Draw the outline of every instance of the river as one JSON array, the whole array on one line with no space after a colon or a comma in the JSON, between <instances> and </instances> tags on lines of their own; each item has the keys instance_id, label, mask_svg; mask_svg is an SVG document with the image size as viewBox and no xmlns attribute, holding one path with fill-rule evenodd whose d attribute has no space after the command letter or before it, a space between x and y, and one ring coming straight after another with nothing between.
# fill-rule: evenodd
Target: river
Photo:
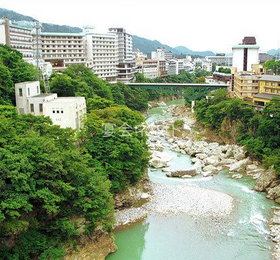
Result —
<instances>
[{"instance_id":1,"label":"river","mask_svg":"<svg viewBox=\"0 0 280 260\"><path fill-rule=\"evenodd\" d=\"M244 177L239 180L232 179L227 171L223 171L213 177L206 178L199 176L188 179L167 178L162 170L152 171L149 168L149 176L152 182L167 185L182 185L205 188L226 193L234 198L234 210L228 219L223 222L214 223L205 219L199 219L182 214L170 215L166 216L151 214L144 220L115 231L116 243L119 249L116 253L108 256L105 260L229 260L233 259L238 260L266 260L270 259L270 251L273 246L273 244L269 238L269 232L267 224L267 220L271 214L271 207L276 205L274 202L267 200L263 194L253 191L254 181L248 177ZM174 157L169 168L173 170L187 169L191 167L192 163L189 156L173 152L169 148L165 148L165 151ZM167 118L166 108L156 108L150 110L147 119L147 123L149 123Z\"/></svg>"}]
</instances>

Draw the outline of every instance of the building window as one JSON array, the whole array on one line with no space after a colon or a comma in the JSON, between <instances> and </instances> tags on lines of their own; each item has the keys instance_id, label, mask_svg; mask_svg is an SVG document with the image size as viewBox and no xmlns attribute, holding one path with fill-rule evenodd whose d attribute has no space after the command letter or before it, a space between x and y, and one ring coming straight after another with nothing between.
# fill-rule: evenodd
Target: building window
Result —
<instances>
[{"instance_id":1,"label":"building window","mask_svg":"<svg viewBox=\"0 0 280 260\"><path fill-rule=\"evenodd\" d=\"M37 86L37 93L39 93L39 86Z\"/></svg>"},{"instance_id":2,"label":"building window","mask_svg":"<svg viewBox=\"0 0 280 260\"><path fill-rule=\"evenodd\" d=\"M28 96L30 96L30 88L28 88Z\"/></svg>"},{"instance_id":3,"label":"building window","mask_svg":"<svg viewBox=\"0 0 280 260\"><path fill-rule=\"evenodd\" d=\"M41 114L43 111L43 104L39 104L39 110Z\"/></svg>"},{"instance_id":4,"label":"building window","mask_svg":"<svg viewBox=\"0 0 280 260\"><path fill-rule=\"evenodd\" d=\"M19 88L19 96L22 97L23 95L22 88Z\"/></svg>"},{"instance_id":5,"label":"building window","mask_svg":"<svg viewBox=\"0 0 280 260\"><path fill-rule=\"evenodd\" d=\"M30 104L30 109L31 113L34 113L34 104Z\"/></svg>"},{"instance_id":6,"label":"building window","mask_svg":"<svg viewBox=\"0 0 280 260\"><path fill-rule=\"evenodd\" d=\"M62 115L64 112L62 107L61 110Z\"/></svg>"},{"instance_id":7,"label":"building window","mask_svg":"<svg viewBox=\"0 0 280 260\"><path fill-rule=\"evenodd\" d=\"M55 109L52 109L52 113L55 114Z\"/></svg>"},{"instance_id":8,"label":"building window","mask_svg":"<svg viewBox=\"0 0 280 260\"><path fill-rule=\"evenodd\" d=\"M60 111L59 108L58 110L57 108L56 113L58 113L59 115Z\"/></svg>"}]
</instances>

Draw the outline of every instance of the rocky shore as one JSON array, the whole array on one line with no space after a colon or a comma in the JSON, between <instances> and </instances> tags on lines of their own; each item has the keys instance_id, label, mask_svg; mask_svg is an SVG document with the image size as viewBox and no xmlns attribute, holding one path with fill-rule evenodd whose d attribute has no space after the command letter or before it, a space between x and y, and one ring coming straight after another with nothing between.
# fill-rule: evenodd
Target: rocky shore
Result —
<instances>
[{"instance_id":1,"label":"rocky shore","mask_svg":"<svg viewBox=\"0 0 280 260\"><path fill-rule=\"evenodd\" d=\"M166 171L168 176L175 177L189 178L198 174L203 174L207 177L222 169L217 167L217 163L213 162L215 168L209 174L210 168L207 172L203 168L210 165L214 159L205 154L205 158L210 159L205 161L201 153L213 153L214 149L218 155L219 144L210 144L210 148L207 148L207 142L192 141L191 137L187 137L183 139L172 136L169 130L173 125L175 120L183 118L184 122L183 128L189 133L191 126L195 123L194 119L186 115L180 111L175 110L186 107L175 106L168 109L168 112L173 115L172 119L164 121L158 121L149 125L148 129L149 145L152 156L150 162L150 166L156 169L161 168ZM149 214L155 214L168 215L184 213L194 217L203 217L215 220L227 217L233 211L233 198L227 194L207 189L182 185L151 184L150 201L140 207L133 207L119 210L116 215L116 228L125 225L129 224L144 218ZM164 147L169 147L173 150L185 154L195 154L194 150L187 150L187 148L194 149L197 147L204 148L196 154L200 153L191 170L181 171L168 171L168 166L172 158L169 154L163 152Z\"/></svg>"},{"instance_id":2,"label":"rocky shore","mask_svg":"<svg viewBox=\"0 0 280 260\"><path fill-rule=\"evenodd\" d=\"M195 128L196 121L193 113L187 108L183 106L170 106L167 112L172 116L164 121L157 121L148 125L149 146L152 154L150 162L151 168L156 170L160 168L165 172L168 177L183 178L191 178L199 174L207 179L223 170L228 170L232 178L239 179L246 175L250 176L256 180L255 190L261 192L266 192L268 198L280 203L280 181L276 173L273 169L266 170L258 161L251 160L247 155L243 147L233 144L226 144L215 142L210 142L198 132L190 131ZM167 215L184 213L194 217L205 217L215 221L229 216L233 209L234 201L232 197L223 193L210 190L182 185L175 185L151 184L149 194L145 196L150 199L147 203L139 207L133 207L118 211L116 215L116 227L123 226L144 218L149 214L156 214ZM165 147L169 147L173 151L191 156L193 164L190 170L171 171L168 166L173 157L163 151ZM280 208L273 208L273 216L269 223L272 239L276 244L272 252L272 259L280 259ZM179 129L174 129L177 120L183 121L183 126Z\"/></svg>"}]
</instances>

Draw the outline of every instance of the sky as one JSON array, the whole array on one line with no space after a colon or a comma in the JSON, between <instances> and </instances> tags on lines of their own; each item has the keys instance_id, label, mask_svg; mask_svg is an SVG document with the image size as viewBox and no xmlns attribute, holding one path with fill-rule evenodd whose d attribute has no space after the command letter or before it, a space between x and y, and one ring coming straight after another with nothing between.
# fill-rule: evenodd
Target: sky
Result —
<instances>
[{"instance_id":1,"label":"sky","mask_svg":"<svg viewBox=\"0 0 280 260\"><path fill-rule=\"evenodd\" d=\"M0 7L12 10L19 13L33 17L41 22L60 24L81 27L84 25L91 25L102 31L107 31L109 27L124 27L128 33L153 40L157 40L172 47L183 46L195 51L203 51L210 50L216 52L231 52L232 45L240 43L245 36L255 36L262 51L280 48L279 12L280 8L280 0L173 0L49 0L45 1L37 0L1 0Z\"/></svg>"}]
</instances>

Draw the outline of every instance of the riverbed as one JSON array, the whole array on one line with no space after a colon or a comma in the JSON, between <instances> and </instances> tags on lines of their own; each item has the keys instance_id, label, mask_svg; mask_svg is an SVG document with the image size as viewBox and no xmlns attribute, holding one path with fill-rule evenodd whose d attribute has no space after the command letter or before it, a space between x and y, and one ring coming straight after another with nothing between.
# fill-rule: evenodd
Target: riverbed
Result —
<instances>
[{"instance_id":1,"label":"riverbed","mask_svg":"<svg viewBox=\"0 0 280 260\"><path fill-rule=\"evenodd\" d=\"M149 169L149 177L153 184L161 189L163 204L166 200L166 212L150 211L145 219L119 229L115 230L116 243L119 250L105 259L110 260L228 260L232 259L245 260L270 260L270 251L273 245L269 237L269 232L267 221L271 214L271 208L275 203L266 199L264 195L253 191L254 182L251 178L246 176L238 180L232 179L228 171L222 171L218 175L207 177L197 176L187 179L168 178L161 169ZM214 212L214 216L205 214L199 215L208 205L203 204L203 190L213 191L213 198L219 198L219 194L225 196L224 199L232 198L232 203L227 203L223 206L221 201L216 207L224 208L232 204L230 211L219 216L218 212ZM187 196L181 203L188 200L192 195L191 191L199 191L199 212L192 213L183 211L170 210L179 201L174 197L174 205L169 201L171 193L176 191L175 196ZM186 170L192 166L191 158L187 155L176 153L165 147L164 151L173 157L168 168L175 170ZM167 107L151 109L147 118L147 123L168 118ZM205 200L213 206L215 201L210 201L207 194ZM190 192L186 195L185 191Z\"/></svg>"}]
</instances>

